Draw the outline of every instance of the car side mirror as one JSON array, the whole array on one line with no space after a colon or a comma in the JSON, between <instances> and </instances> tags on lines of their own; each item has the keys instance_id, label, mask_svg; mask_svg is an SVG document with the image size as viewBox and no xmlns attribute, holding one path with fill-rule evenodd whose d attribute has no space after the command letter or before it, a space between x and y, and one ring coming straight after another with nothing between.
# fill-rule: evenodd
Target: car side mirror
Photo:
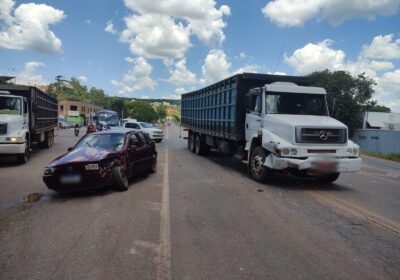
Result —
<instances>
[{"instance_id":1,"label":"car side mirror","mask_svg":"<svg viewBox=\"0 0 400 280\"><path fill-rule=\"evenodd\" d=\"M70 147L67 149L69 153L70 152L73 150L73 147Z\"/></svg>"}]
</instances>

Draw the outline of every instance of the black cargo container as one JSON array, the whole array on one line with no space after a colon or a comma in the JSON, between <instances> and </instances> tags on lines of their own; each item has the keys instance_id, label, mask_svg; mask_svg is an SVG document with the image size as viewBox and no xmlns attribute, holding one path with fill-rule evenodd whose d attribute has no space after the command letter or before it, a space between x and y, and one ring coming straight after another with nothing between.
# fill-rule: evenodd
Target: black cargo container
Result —
<instances>
[{"instance_id":1,"label":"black cargo container","mask_svg":"<svg viewBox=\"0 0 400 280\"><path fill-rule=\"evenodd\" d=\"M32 137L36 138L43 134L54 130L58 125L58 103L57 99L47 94L35 87L27 86L11 85L7 84L5 85L0 85L0 90L9 92L12 95L20 96L25 97L28 103L29 123L29 131ZM30 139L33 141L39 139Z\"/></svg>"},{"instance_id":2,"label":"black cargo container","mask_svg":"<svg viewBox=\"0 0 400 280\"><path fill-rule=\"evenodd\" d=\"M308 86L310 81L305 77L276 75L262 74L245 73L238 74L216 83L199 90L188 93L182 95L181 112L182 125L191 130L202 134L215 136L227 139L239 141L245 139L245 128L244 130L246 111L246 96L250 89L260 87L275 82L292 82L298 85L304 86Z\"/></svg>"}]
</instances>

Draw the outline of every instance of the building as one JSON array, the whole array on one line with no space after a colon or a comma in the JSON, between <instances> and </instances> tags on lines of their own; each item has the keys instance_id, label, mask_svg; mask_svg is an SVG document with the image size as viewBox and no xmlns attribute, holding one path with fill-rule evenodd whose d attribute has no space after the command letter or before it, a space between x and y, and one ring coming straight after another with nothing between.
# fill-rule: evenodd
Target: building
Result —
<instances>
[{"instance_id":1,"label":"building","mask_svg":"<svg viewBox=\"0 0 400 280\"><path fill-rule=\"evenodd\" d=\"M363 113L363 129L356 129L353 139L360 147L361 151L388 153L400 153L400 113L367 112Z\"/></svg>"},{"instance_id":2,"label":"building","mask_svg":"<svg viewBox=\"0 0 400 280\"><path fill-rule=\"evenodd\" d=\"M59 102L59 117L65 119L69 123L80 123L86 125L91 118L91 114L96 112L102 109L102 107L86 102L74 100L64 100Z\"/></svg>"}]
</instances>

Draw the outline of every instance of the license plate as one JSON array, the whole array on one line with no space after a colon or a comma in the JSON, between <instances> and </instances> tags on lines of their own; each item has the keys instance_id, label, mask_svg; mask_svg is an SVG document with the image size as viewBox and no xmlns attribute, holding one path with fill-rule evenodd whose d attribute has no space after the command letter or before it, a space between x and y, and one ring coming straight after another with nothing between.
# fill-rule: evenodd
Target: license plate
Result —
<instances>
[{"instance_id":1,"label":"license plate","mask_svg":"<svg viewBox=\"0 0 400 280\"><path fill-rule=\"evenodd\" d=\"M332 162L328 161L326 162L318 162L314 163L314 165L317 169L324 170L336 170L337 166L337 164L336 162Z\"/></svg>"},{"instance_id":2,"label":"license plate","mask_svg":"<svg viewBox=\"0 0 400 280\"><path fill-rule=\"evenodd\" d=\"M80 175L65 175L61 177L60 180L61 183L68 184L80 183L81 182L81 178Z\"/></svg>"}]
</instances>

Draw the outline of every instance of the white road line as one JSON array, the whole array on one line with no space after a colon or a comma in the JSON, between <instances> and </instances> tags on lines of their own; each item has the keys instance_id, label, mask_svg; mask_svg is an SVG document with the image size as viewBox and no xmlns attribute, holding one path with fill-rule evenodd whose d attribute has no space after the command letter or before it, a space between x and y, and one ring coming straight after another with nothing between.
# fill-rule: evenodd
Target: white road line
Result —
<instances>
[{"instance_id":1,"label":"white road line","mask_svg":"<svg viewBox=\"0 0 400 280\"><path fill-rule=\"evenodd\" d=\"M169 191L169 177L168 154L168 150L166 147L165 152L163 181L162 202L160 214L160 238L159 251L157 271L157 280L171 280L171 248L170 217L169 198L170 200ZM168 139L168 127L166 133L166 139Z\"/></svg>"}]
</instances>

